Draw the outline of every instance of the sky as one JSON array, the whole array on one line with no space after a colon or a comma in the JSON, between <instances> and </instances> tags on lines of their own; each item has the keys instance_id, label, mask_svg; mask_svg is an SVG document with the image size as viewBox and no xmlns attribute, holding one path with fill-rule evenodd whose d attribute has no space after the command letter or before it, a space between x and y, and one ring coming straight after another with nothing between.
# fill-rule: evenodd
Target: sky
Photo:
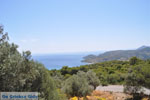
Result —
<instances>
[{"instance_id":1,"label":"sky","mask_svg":"<svg viewBox=\"0 0 150 100\"><path fill-rule=\"evenodd\" d=\"M132 49L137 48L143 45L150 46L150 0L0 0L0 24L4 25L5 32L8 32L10 38L10 42L14 42L15 44L19 45L19 51L23 51L30 50L34 54L60 53L75 52L101 51L116 50L121 49L125 50L126 49Z\"/></svg>"}]
</instances>

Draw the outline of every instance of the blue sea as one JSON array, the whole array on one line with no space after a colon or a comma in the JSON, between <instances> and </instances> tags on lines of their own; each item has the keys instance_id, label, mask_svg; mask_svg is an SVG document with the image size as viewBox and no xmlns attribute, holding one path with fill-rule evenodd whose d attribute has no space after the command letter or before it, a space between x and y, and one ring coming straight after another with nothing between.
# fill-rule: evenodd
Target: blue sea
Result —
<instances>
[{"instance_id":1,"label":"blue sea","mask_svg":"<svg viewBox=\"0 0 150 100\"><path fill-rule=\"evenodd\" d=\"M50 70L53 69L61 69L63 66L74 67L82 65L85 65L89 63L82 62L84 56L86 56L90 54L97 54L97 52L92 52L94 53L80 53L64 54L48 54L44 55L46 54L42 55L33 55L33 59L36 61L40 62L40 63L44 64L45 67Z\"/></svg>"}]
</instances>

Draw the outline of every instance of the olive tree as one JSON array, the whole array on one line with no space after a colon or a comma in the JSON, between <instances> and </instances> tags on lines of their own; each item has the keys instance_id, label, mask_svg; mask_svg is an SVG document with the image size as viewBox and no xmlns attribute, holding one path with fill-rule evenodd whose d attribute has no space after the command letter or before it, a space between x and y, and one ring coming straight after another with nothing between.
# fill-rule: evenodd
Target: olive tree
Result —
<instances>
[{"instance_id":1,"label":"olive tree","mask_svg":"<svg viewBox=\"0 0 150 100\"><path fill-rule=\"evenodd\" d=\"M55 87L55 85L47 70L45 69L43 65L36 62L32 59L31 58L31 53L30 51L26 51L22 53L21 53L17 50L18 46L13 43L9 43L9 41L8 34L3 32L3 28L4 27L0 26L0 91L5 91L12 92L10 91L20 92L24 92L22 91L28 92L26 91L31 92L35 91L40 93L40 97L44 99L45 100L61 100L59 97Z\"/></svg>"},{"instance_id":2,"label":"olive tree","mask_svg":"<svg viewBox=\"0 0 150 100\"><path fill-rule=\"evenodd\" d=\"M95 91L96 87L100 85L100 81L96 75L96 73L94 73L94 72L90 70L89 72L88 70L87 74L86 72L87 78L89 85L93 86L93 87Z\"/></svg>"},{"instance_id":3,"label":"olive tree","mask_svg":"<svg viewBox=\"0 0 150 100\"><path fill-rule=\"evenodd\" d=\"M77 74L72 76L65 81L64 86L62 89L68 96L69 97L75 97L73 96L81 97L85 97L93 91L96 87L97 86L98 86L100 82L99 81L99 80L96 75L93 71L89 71L86 73L81 71L80 70Z\"/></svg>"},{"instance_id":4,"label":"olive tree","mask_svg":"<svg viewBox=\"0 0 150 100\"><path fill-rule=\"evenodd\" d=\"M86 76L84 72L79 72L81 73L77 73L77 75L74 75L69 78L66 80L64 85L62 89L68 96L69 97L75 97L73 96L81 97L85 97L92 92L92 89L88 83L88 82L85 76Z\"/></svg>"}]
</instances>

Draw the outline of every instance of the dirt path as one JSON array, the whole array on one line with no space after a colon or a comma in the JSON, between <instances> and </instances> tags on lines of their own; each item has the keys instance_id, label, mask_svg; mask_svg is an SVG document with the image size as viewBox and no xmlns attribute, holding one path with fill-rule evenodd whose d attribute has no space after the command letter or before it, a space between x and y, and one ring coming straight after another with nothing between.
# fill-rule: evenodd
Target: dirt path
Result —
<instances>
[{"instance_id":1,"label":"dirt path","mask_svg":"<svg viewBox=\"0 0 150 100\"><path fill-rule=\"evenodd\" d=\"M124 92L124 88L123 85L111 85L107 86L99 86L95 89L101 91L105 91L118 92ZM145 88L143 88L145 94L150 95L150 90Z\"/></svg>"}]
</instances>

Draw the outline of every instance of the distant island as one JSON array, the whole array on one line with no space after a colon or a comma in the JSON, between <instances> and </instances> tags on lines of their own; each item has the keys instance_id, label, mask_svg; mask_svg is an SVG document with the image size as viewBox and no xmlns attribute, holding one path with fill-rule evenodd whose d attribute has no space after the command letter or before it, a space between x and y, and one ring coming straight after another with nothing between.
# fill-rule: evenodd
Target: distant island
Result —
<instances>
[{"instance_id":1,"label":"distant island","mask_svg":"<svg viewBox=\"0 0 150 100\"><path fill-rule=\"evenodd\" d=\"M84 58L83 62L94 63L102 62L107 61L117 60L124 61L128 60L132 57L135 56L139 58L144 60L149 59L150 59L150 46L142 46L140 47L135 50L122 50L110 51L97 55L99 56L93 55L89 55L84 57L83 60Z\"/></svg>"}]
</instances>

